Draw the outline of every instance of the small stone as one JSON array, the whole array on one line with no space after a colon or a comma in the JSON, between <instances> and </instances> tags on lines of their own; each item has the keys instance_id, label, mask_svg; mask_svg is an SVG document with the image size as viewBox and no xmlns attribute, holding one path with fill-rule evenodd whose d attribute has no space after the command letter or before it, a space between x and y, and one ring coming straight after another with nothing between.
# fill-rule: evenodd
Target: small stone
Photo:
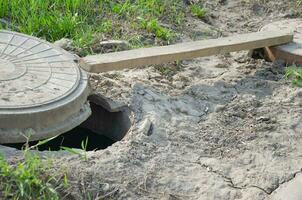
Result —
<instances>
[{"instance_id":1,"label":"small stone","mask_svg":"<svg viewBox=\"0 0 302 200\"><path fill-rule=\"evenodd\" d=\"M140 95L145 95L147 93L143 90L140 90L136 92Z\"/></svg>"},{"instance_id":2,"label":"small stone","mask_svg":"<svg viewBox=\"0 0 302 200\"><path fill-rule=\"evenodd\" d=\"M141 127L140 125L138 132L139 130L139 133L143 133L144 135L148 136L152 135L153 129L153 123L149 120L151 119L146 118L148 119L146 119L141 123Z\"/></svg>"},{"instance_id":3,"label":"small stone","mask_svg":"<svg viewBox=\"0 0 302 200\"><path fill-rule=\"evenodd\" d=\"M215 112L220 112L225 110L225 105L217 105L215 109Z\"/></svg>"},{"instance_id":4,"label":"small stone","mask_svg":"<svg viewBox=\"0 0 302 200\"><path fill-rule=\"evenodd\" d=\"M227 64L219 63L216 65L215 64L215 68L228 68L228 65Z\"/></svg>"},{"instance_id":5,"label":"small stone","mask_svg":"<svg viewBox=\"0 0 302 200\"><path fill-rule=\"evenodd\" d=\"M68 51L71 50L75 49L74 48L73 45L73 41L69 39L65 38L63 38L59 40L54 42L54 45Z\"/></svg>"},{"instance_id":6,"label":"small stone","mask_svg":"<svg viewBox=\"0 0 302 200\"><path fill-rule=\"evenodd\" d=\"M204 112L207 113L208 113L209 109L209 107L205 107L205 108Z\"/></svg>"},{"instance_id":7,"label":"small stone","mask_svg":"<svg viewBox=\"0 0 302 200\"><path fill-rule=\"evenodd\" d=\"M141 154L141 159L144 160L145 160L147 156L145 154Z\"/></svg>"},{"instance_id":8,"label":"small stone","mask_svg":"<svg viewBox=\"0 0 302 200\"><path fill-rule=\"evenodd\" d=\"M185 83L184 83L180 81L176 81L172 84L178 89L183 89L185 87Z\"/></svg>"},{"instance_id":9,"label":"small stone","mask_svg":"<svg viewBox=\"0 0 302 200\"><path fill-rule=\"evenodd\" d=\"M105 192L109 191L110 187L111 186L107 183L104 183L102 187L102 190Z\"/></svg>"},{"instance_id":10,"label":"small stone","mask_svg":"<svg viewBox=\"0 0 302 200\"><path fill-rule=\"evenodd\" d=\"M206 167L208 168L206 168L208 172L211 172L212 171L212 167L208 166Z\"/></svg>"},{"instance_id":11,"label":"small stone","mask_svg":"<svg viewBox=\"0 0 302 200\"><path fill-rule=\"evenodd\" d=\"M270 117L269 117L262 116L258 118L255 120L260 121L270 121Z\"/></svg>"},{"instance_id":12,"label":"small stone","mask_svg":"<svg viewBox=\"0 0 302 200\"><path fill-rule=\"evenodd\" d=\"M233 116L238 117L242 119L246 117L247 114L243 111L239 110L237 112L233 114Z\"/></svg>"},{"instance_id":13,"label":"small stone","mask_svg":"<svg viewBox=\"0 0 302 200\"><path fill-rule=\"evenodd\" d=\"M119 40L105 40L107 41L102 41L97 44L96 43L93 47L93 51L96 52L106 52L121 51L130 49L130 45L127 41Z\"/></svg>"}]
</instances>

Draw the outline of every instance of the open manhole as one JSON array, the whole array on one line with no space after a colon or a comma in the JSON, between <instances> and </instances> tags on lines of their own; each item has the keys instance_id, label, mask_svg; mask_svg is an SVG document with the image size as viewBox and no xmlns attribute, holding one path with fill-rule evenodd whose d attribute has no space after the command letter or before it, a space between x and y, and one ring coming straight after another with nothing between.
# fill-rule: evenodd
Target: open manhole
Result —
<instances>
[{"instance_id":1,"label":"open manhole","mask_svg":"<svg viewBox=\"0 0 302 200\"><path fill-rule=\"evenodd\" d=\"M288 30L295 33L294 34L294 41L291 43L274 47L269 47L265 48L266 53L270 60L274 61L278 60L282 60L287 62L287 64L293 64L302 65L302 20L300 19L288 19L290 20L286 20L274 22L267 25L262 28L261 30L265 31L269 31Z\"/></svg>"},{"instance_id":2,"label":"open manhole","mask_svg":"<svg viewBox=\"0 0 302 200\"><path fill-rule=\"evenodd\" d=\"M28 141L33 142L49 138L63 134L66 143L73 143L74 147L77 141L90 137L91 142L101 142L103 135L109 140L104 142L109 144L121 139L130 127L130 122L115 132L112 130L113 136L109 133L111 126L115 127L115 123L119 123L117 119L121 116L125 117L122 111L113 114L95 103L90 107L87 99L89 95L88 78L85 72L81 70L72 55L60 49L45 41L33 37L18 33L0 30L0 89L1 93L0 98L0 144L14 145L17 146ZM111 116L111 121L105 121L106 117L99 117L104 115ZM58 143L63 143L62 138L58 137ZM100 123L102 128L96 129ZM107 132L102 135L102 131ZM91 148L98 147L92 145Z\"/></svg>"}]
</instances>

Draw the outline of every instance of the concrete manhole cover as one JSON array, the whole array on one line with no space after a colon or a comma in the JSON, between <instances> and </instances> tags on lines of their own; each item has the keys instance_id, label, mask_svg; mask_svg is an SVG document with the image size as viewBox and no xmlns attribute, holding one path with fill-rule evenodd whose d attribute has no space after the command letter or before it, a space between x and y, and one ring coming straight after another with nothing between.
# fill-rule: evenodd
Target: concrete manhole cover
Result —
<instances>
[{"instance_id":1,"label":"concrete manhole cover","mask_svg":"<svg viewBox=\"0 0 302 200\"><path fill-rule=\"evenodd\" d=\"M261 30L265 31L284 30L288 30L294 32L294 40L292 43L275 47L266 48L266 51L270 59L273 61L280 59L288 62L288 64L293 64L293 63L297 64L302 65L302 20L300 19L290 19L288 20L278 21L267 25L262 28Z\"/></svg>"},{"instance_id":2,"label":"concrete manhole cover","mask_svg":"<svg viewBox=\"0 0 302 200\"><path fill-rule=\"evenodd\" d=\"M0 33L0 143L12 143L25 142L27 138L23 135L30 135L30 140L37 140L47 138L62 133L71 129L83 122L90 114L90 109L86 102L89 91L88 92L87 76L78 66L73 56L62 50L55 47L51 44L42 40L22 34L1 30Z\"/></svg>"}]
</instances>

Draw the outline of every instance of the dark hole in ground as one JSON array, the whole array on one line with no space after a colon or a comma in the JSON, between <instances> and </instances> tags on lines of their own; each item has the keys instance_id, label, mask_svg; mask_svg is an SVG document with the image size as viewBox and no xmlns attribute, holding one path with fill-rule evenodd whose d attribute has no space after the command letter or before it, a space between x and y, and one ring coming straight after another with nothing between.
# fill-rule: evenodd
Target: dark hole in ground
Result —
<instances>
[{"instance_id":1,"label":"dark hole in ground","mask_svg":"<svg viewBox=\"0 0 302 200\"><path fill-rule=\"evenodd\" d=\"M76 127L76 128L70 131L59 136L45 144L38 146L38 150L41 151L49 150L52 151L57 151L61 150L61 147L65 147L81 149L81 145L82 141L85 141L87 137L88 139L88 144L86 150L88 151L104 149L116 142L115 141L105 136L95 133L88 129L80 127ZM16 148L21 150L24 146L24 142L20 144L8 144L5 146ZM39 142L30 142L29 145L32 146L37 144Z\"/></svg>"},{"instance_id":2,"label":"dark hole in ground","mask_svg":"<svg viewBox=\"0 0 302 200\"><path fill-rule=\"evenodd\" d=\"M269 60L265 52L265 49L263 48L258 48L260 49L255 49L251 51L251 57L255 59L262 59Z\"/></svg>"},{"instance_id":3,"label":"dark hole in ground","mask_svg":"<svg viewBox=\"0 0 302 200\"><path fill-rule=\"evenodd\" d=\"M81 143L88 138L88 144L86 150L88 151L104 149L118 141L122 139L127 133L131 126L131 122L129 116L129 109L123 109L112 111L108 111L108 106L103 106L105 100L100 97L93 96L93 98L89 98L90 102L90 106L92 111L92 115L84 122L80 125L72 130L65 133L59 136L45 144L39 146L38 150L42 151L47 150L56 151L61 150L61 147L65 147L72 148L82 149ZM6 144L5 146L21 149L24 147L24 143L18 144ZM38 141L34 142L29 143L30 146L34 145L38 143Z\"/></svg>"}]
</instances>

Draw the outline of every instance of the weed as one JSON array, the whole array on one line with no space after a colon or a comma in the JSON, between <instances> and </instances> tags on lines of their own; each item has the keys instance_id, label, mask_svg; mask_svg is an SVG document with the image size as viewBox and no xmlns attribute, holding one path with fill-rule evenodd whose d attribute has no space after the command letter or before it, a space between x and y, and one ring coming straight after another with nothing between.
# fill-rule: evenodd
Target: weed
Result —
<instances>
[{"instance_id":1,"label":"weed","mask_svg":"<svg viewBox=\"0 0 302 200\"><path fill-rule=\"evenodd\" d=\"M191 11L192 15L197 17L201 19L205 17L207 12L206 9L199 5L194 5L196 4L192 5L191 6Z\"/></svg>"},{"instance_id":2,"label":"weed","mask_svg":"<svg viewBox=\"0 0 302 200\"><path fill-rule=\"evenodd\" d=\"M41 160L40 156L30 150L38 149L39 146L44 144L56 138L57 136L47 139L40 141L35 145L29 147L29 140L32 134L33 133L29 132L23 135L27 141L23 148L23 160L19 161L12 165L9 165L7 161L0 152L0 199L25 200L33 200L37 199L46 200L56 200L60 199L60 195L57 191L61 188L68 188L69 186L67 176L65 172L62 178L56 178L60 176L53 175L51 176L48 174L51 170L53 165L53 161L48 158L45 160Z\"/></svg>"},{"instance_id":3,"label":"weed","mask_svg":"<svg viewBox=\"0 0 302 200\"><path fill-rule=\"evenodd\" d=\"M302 17L302 0L295 0L296 4L295 7L296 5L296 9L298 12L297 11L298 17Z\"/></svg>"},{"instance_id":4,"label":"weed","mask_svg":"<svg viewBox=\"0 0 302 200\"><path fill-rule=\"evenodd\" d=\"M155 34L156 37L163 39L168 41L172 39L173 35L171 31L161 26L157 20L156 19L152 19L149 21L147 21L141 18L137 18L141 21L141 24L142 28L143 28L149 32Z\"/></svg>"},{"instance_id":5,"label":"weed","mask_svg":"<svg viewBox=\"0 0 302 200\"><path fill-rule=\"evenodd\" d=\"M88 139L87 137L85 141L84 139L81 143L81 148L83 149L77 149L66 147L60 147L64 150L68 151L68 152L73 154L78 155L85 161L87 162L88 160L87 153Z\"/></svg>"},{"instance_id":6,"label":"weed","mask_svg":"<svg viewBox=\"0 0 302 200\"><path fill-rule=\"evenodd\" d=\"M2 155L0 155L0 182L1 180L0 189L0 195L6 199L15 199L13 200L26 199L58 200L59 196L55 189L51 184L54 178L46 175L46 170L50 167L43 163L40 159L40 157L25 150L24 156L26 161L17 163L15 166L10 166Z\"/></svg>"},{"instance_id":7,"label":"weed","mask_svg":"<svg viewBox=\"0 0 302 200\"><path fill-rule=\"evenodd\" d=\"M298 67L294 65L294 66L289 67L286 69L286 73L285 75L286 79L292 80L291 81L294 86L302 87L302 68L298 68Z\"/></svg>"},{"instance_id":8,"label":"weed","mask_svg":"<svg viewBox=\"0 0 302 200\"><path fill-rule=\"evenodd\" d=\"M87 154L88 139L88 136L85 141L84 139L81 143L81 147L84 152L83 155L85 161L88 161Z\"/></svg>"}]
</instances>

